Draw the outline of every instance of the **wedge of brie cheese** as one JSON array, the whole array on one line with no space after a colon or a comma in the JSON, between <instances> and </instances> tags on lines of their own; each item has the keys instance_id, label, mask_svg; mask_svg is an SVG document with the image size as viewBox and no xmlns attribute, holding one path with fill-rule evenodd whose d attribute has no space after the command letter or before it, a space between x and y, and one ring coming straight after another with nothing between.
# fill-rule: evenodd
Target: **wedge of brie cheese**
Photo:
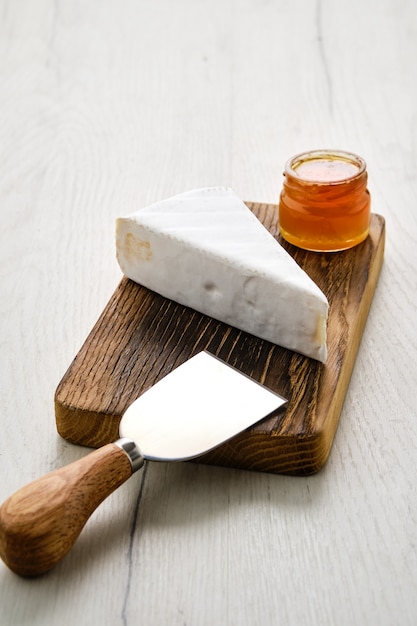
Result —
<instances>
[{"instance_id":1,"label":"wedge of brie cheese","mask_svg":"<svg viewBox=\"0 0 417 626\"><path fill-rule=\"evenodd\" d=\"M205 188L184 193L141 209L129 216L118 218L116 224L117 259L124 274L134 281L170 299L256 336L323 362L327 359L326 328L328 309L327 299L319 288L280 245L237 195L230 188Z\"/></svg>"}]
</instances>

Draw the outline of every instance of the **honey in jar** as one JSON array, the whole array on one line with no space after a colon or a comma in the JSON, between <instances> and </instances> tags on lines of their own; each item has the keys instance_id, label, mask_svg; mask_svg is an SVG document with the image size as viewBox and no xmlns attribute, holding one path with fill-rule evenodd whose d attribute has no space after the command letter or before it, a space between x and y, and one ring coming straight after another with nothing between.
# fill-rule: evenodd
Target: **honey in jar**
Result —
<instances>
[{"instance_id":1,"label":"honey in jar","mask_svg":"<svg viewBox=\"0 0 417 626\"><path fill-rule=\"evenodd\" d=\"M357 155L342 151L317 150L300 154L290 159L285 165L284 182L279 204L279 223L281 235L289 242L303 249L315 251L341 251L352 247L362 242L369 234L370 210L370 196L367 186L367 173L365 161Z\"/></svg>"}]
</instances>

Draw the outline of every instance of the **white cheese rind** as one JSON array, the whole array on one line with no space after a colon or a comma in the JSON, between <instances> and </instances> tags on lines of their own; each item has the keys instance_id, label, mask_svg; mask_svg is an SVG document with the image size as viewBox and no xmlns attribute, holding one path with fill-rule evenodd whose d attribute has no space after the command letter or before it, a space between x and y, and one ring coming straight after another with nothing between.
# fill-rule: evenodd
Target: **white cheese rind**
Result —
<instances>
[{"instance_id":1,"label":"white cheese rind","mask_svg":"<svg viewBox=\"0 0 417 626\"><path fill-rule=\"evenodd\" d=\"M318 287L280 245L233 191L227 188L210 188L187 192L144 208L127 217L118 218L116 224L116 238L117 258L123 273L132 280L166 297L256 336L323 362L327 358L326 339L326 327L328 311L327 299Z\"/></svg>"}]
</instances>

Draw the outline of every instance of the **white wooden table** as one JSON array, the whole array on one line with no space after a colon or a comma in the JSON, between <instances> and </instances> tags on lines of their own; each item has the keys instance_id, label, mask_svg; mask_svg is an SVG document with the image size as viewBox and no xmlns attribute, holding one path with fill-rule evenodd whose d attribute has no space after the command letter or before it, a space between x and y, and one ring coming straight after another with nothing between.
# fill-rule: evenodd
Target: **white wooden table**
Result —
<instances>
[{"instance_id":1,"label":"white wooden table","mask_svg":"<svg viewBox=\"0 0 417 626\"><path fill-rule=\"evenodd\" d=\"M102 1L4 0L0 2L0 114L1 308L0 501L33 478L87 454L87 450L60 439L55 430L53 398L57 384L120 280L120 271L115 260L114 217L175 193L202 186L229 185L245 200L277 202L285 160L299 151L328 146L357 152L367 160L374 212L384 215L388 227L385 260L328 464L319 474L304 479L192 464L152 464L122 487L93 516L71 553L51 573L34 580L21 579L0 564L0 623L5 626L48 625L269 626L280 624L295 626L411 626L417 623L416 490L417 442L417 315L417 5L414 0L300 0L296 2L249 0L112 0Z\"/></svg>"}]
</instances>

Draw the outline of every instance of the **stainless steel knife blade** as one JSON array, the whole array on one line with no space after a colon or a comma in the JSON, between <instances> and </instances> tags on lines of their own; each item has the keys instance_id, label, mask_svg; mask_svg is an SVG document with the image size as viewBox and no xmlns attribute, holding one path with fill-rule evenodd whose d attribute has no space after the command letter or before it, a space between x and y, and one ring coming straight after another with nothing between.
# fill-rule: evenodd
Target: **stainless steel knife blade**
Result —
<instances>
[{"instance_id":1,"label":"stainless steel knife blade","mask_svg":"<svg viewBox=\"0 0 417 626\"><path fill-rule=\"evenodd\" d=\"M143 394L127 409L120 423L120 439L93 452L78 461L50 473L19 490L4 502L0 509L0 556L10 569L21 576L34 576L49 570L64 557L75 541L89 517L101 502L143 465L144 459L164 461L183 460L197 457L239 433L284 405L286 400L208 353L202 351L178 367Z\"/></svg>"}]
</instances>

